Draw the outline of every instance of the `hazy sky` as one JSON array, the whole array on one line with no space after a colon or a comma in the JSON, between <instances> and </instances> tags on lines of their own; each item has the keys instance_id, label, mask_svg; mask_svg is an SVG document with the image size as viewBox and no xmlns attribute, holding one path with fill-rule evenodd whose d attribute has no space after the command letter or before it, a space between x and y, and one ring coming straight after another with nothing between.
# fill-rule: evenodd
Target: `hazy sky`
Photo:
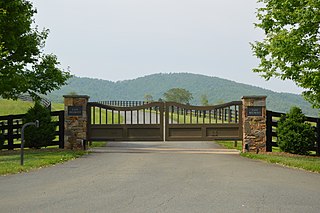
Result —
<instances>
[{"instance_id":1,"label":"hazy sky","mask_svg":"<svg viewBox=\"0 0 320 213\"><path fill-rule=\"evenodd\" d=\"M135 78L154 73L183 72L189 72L219 77L239 82L258 86L281 92L289 92L298 93L302 91L292 83L275 80L267 82L251 70L258 64L258 60L253 56L249 43L263 38L262 32L254 27L256 9L259 5L253 0L135 0L44 0L31 0L38 11L36 18L36 24L41 28L45 27L51 30L44 51L56 54L64 69L70 66L72 74L76 75L115 81Z\"/></svg>"}]
</instances>

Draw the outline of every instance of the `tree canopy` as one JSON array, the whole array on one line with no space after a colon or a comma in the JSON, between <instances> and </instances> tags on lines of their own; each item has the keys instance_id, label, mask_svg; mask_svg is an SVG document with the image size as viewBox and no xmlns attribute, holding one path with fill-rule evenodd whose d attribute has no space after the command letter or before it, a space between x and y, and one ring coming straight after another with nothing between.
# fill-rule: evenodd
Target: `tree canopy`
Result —
<instances>
[{"instance_id":1,"label":"tree canopy","mask_svg":"<svg viewBox=\"0 0 320 213\"><path fill-rule=\"evenodd\" d=\"M65 84L70 75L68 72L65 72L59 68L59 63L56 56L52 54L44 54L43 49L45 45L45 41L50 31L46 29L39 31L37 27L32 26L35 22L33 18L37 11L33 6L32 3L26 0L2 0L0 3L0 55L1 59L0 64L0 95L4 98L11 98L16 99L19 94L27 93L36 98L40 94L45 94L59 88Z\"/></svg>"},{"instance_id":2,"label":"tree canopy","mask_svg":"<svg viewBox=\"0 0 320 213\"><path fill-rule=\"evenodd\" d=\"M169 101L181 103L185 104L189 104L189 103L193 98L192 94L187 90L182 88L173 88L164 93L164 96L165 100L169 102Z\"/></svg>"},{"instance_id":3,"label":"tree canopy","mask_svg":"<svg viewBox=\"0 0 320 213\"><path fill-rule=\"evenodd\" d=\"M255 25L264 31L265 37L263 41L257 41L252 44L252 48L255 56L260 59L259 67L254 69L254 72L262 73L263 77L268 80L272 77L277 77L283 80L289 79L293 81L299 86L305 89L303 93L304 97L315 107L320 108L320 48L319 35L320 13L320 0L257 0L264 5L257 10L257 17L260 22Z\"/></svg>"}]
</instances>

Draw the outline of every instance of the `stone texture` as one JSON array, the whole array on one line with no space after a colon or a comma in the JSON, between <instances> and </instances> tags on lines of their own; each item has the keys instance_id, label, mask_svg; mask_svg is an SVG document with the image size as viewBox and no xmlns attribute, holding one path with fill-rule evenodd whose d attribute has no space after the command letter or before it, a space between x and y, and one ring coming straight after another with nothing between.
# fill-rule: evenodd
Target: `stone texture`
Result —
<instances>
[{"instance_id":1,"label":"stone texture","mask_svg":"<svg viewBox=\"0 0 320 213\"><path fill-rule=\"evenodd\" d=\"M243 152L258 152L262 151L265 152L266 150L266 96L246 96L242 98L243 108L242 117L243 115ZM257 106L262 107L262 116L247 116L247 110L249 106Z\"/></svg>"},{"instance_id":2,"label":"stone texture","mask_svg":"<svg viewBox=\"0 0 320 213\"><path fill-rule=\"evenodd\" d=\"M81 96L75 95L77 96L64 96L65 114L65 125L64 123L65 129L65 148L68 149L83 149L83 140L86 140L87 124L87 116L86 109L89 98L88 96ZM68 106L82 106L83 110L82 116L68 116Z\"/></svg>"}]
</instances>

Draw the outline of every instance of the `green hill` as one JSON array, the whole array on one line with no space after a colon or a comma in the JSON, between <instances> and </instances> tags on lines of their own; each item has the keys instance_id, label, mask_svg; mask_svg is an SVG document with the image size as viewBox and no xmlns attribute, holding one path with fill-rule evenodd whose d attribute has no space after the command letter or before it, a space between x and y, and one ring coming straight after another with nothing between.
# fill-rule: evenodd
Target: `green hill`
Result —
<instances>
[{"instance_id":1,"label":"green hill","mask_svg":"<svg viewBox=\"0 0 320 213\"><path fill-rule=\"evenodd\" d=\"M312 109L310 104L307 102L299 95L287 93L279 93L257 87L219 78L202 75L186 73L173 73L171 74L155 74L146 76L131 80L112 82L112 81L96 79L75 77L70 80L69 84L54 92L48 95L49 99L55 102L62 102L62 96L73 92L80 94L89 95L91 101L114 100L143 100L145 94L151 94L154 98L156 100L163 97L163 93L172 88L177 87L184 88L188 90L192 93L194 98L191 103L194 105L200 105L200 96L206 94L211 104L240 100L242 96L255 95L267 95L268 109L273 111L284 112L288 111L291 106L300 106L306 114L312 116L318 116L320 110Z\"/></svg>"}]
</instances>

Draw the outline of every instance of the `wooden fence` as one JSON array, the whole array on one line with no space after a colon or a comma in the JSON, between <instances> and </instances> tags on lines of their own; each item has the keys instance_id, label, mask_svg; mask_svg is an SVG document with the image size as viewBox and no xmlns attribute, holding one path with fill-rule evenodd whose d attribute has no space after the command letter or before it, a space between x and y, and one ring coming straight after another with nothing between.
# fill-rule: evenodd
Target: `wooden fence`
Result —
<instances>
[{"instance_id":1,"label":"wooden fence","mask_svg":"<svg viewBox=\"0 0 320 213\"><path fill-rule=\"evenodd\" d=\"M4 146L1 148L4 149L12 150L15 148L19 148L21 145L21 130L23 123L23 119L25 116L25 114L20 114L18 115L17 115L0 116L0 133L4 135L5 141ZM49 145L58 145L60 149L61 148L64 148L64 110L60 111L51 112L52 121L55 123L56 127L56 134L55 132L56 139Z\"/></svg>"},{"instance_id":2,"label":"wooden fence","mask_svg":"<svg viewBox=\"0 0 320 213\"><path fill-rule=\"evenodd\" d=\"M267 111L267 141L266 148L267 152L272 152L272 147L278 147L277 140L277 134L276 129L278 125L278 121L281 117L281 116L286 114L284 113L280 113L271 111ZM306 121L312 123L316 136L316 140L314 144L314 147L310 147L310 151L315 151L317 155L320 155L320 118L308 117L306 117Z\"/></svg>"}]
</instances>

